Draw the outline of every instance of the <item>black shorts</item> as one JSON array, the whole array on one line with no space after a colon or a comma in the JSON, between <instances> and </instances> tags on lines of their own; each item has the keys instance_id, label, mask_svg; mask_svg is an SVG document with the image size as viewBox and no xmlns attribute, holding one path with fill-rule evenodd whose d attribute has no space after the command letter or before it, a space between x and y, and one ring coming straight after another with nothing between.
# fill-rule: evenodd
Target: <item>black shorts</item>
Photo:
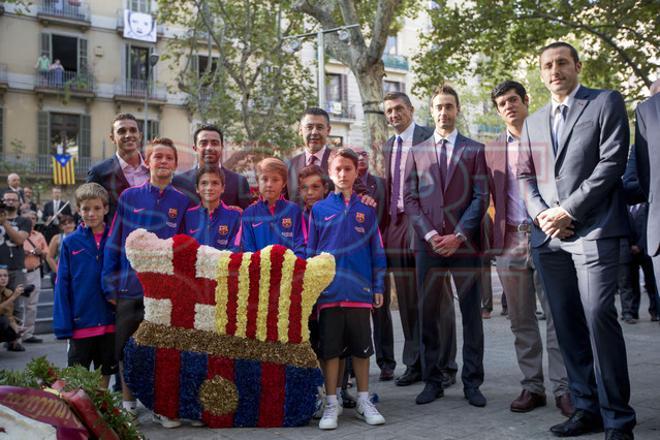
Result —
<instances>
[{"instance_id":1,"label":"black shorts","mask_svg":"<svg viewBox=\"0 0 660 440\"><path fill-rule=\"evenodd\" d=\"M144 317L144 303L142 298L137 299L118 299L116 309L116 336L115 343L116 357L118 361L123 361L123 348L128 340L138 328Z\"/></svg>"},{"instance_id":2,"label":"black shorts","mask_svg":"<svg viewBox=\"0 0 660 440\"><path fill-rule=\"evenodd\" d=\"M115 345L115 336L112 332L107 334L86 338L69 340L68 355L68 366L80 365L88 369L93 364L96 370L100 368L102 374L107 376L115 374L118 370L118 363L115 356L114 343Z\"/></svg>"},{"instance_id":3,"label":"black shorts","mask_svg":"<svg viewBox=\"0 0 660 440\"><path fill-rule=\"evenodd\" d=\"M321 310L319 321L319 332L320 342L319 357L324 360L340 357L353 356L360 358L367 358L374 354L371 333L371 310L367 308L332 307Z\"/></svg>"},{"instance_id":4,"label":"black shorts","mask_svg":"<svg viewBox=\"0 0 660 440\"><path fill-rule=\"evenodd\" d=\"M311 347L318 358L320 358L320 347L319 326L319 322L315 312L315 310L310 317L308 322L309 334L309 340Z\"/></svg>"}]
</instances>

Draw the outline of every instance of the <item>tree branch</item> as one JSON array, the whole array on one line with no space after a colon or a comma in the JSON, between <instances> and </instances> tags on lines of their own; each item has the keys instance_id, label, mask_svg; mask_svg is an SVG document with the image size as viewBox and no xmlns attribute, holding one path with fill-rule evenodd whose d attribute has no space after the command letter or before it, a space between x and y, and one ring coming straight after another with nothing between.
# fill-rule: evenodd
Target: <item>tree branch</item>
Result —
<instances>
[{"instance_id":1,"label":"tree branch","mask_svg":"<svg viewBox=\"0 0 660 440\"><path fill-rule=\"evenodd\" d=\"M371 62L375 62L381 59L394 18L396 12L401 3L401 0L378 0L377 10L375 16L370 44L367 55Z\"/></svg>"}]
</instances>

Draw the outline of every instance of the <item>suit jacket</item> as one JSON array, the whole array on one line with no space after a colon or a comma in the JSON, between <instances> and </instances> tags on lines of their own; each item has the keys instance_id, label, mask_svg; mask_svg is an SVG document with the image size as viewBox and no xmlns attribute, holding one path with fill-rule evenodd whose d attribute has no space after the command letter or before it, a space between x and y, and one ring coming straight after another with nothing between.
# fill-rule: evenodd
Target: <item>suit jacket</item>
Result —
<instances>
[{"instance_id":1,"label":"suit jacket","mask_svg":"<svg viewBox=\"0 0 660 440\"><path fill-rule=\"evenodd\" d=\"M306 166L305 155L305 151L291 158L287 163L288 172L287 189L288 199L297 203L300 204L302 203L298 193L298 177L300 170ZM328 162L331 151L327 146L319 166L327 175L329 163Z\"/></svg>"},{"instance_id":2,"label":"suit jacket","mask_svg":"<svg viewBox=\"0 0 660 440\"><path fill-rule=\"evenodd\" d=\"M105 188L109 194L109 209L108 218L113 219L119 197L123 191L130 187L130 186L121 168L118 158L113 153L113 156L99 163L91 168L88 172L86 182L94 182L99 184Z\"/></svg>"},{"instance_id":3,"label":"suit jacket","mask_svg":"<svg viewBox=\"0 0 660 440\"><path fill-rule=\"evenodd\" d=\"M42 211L42 215L44 219L46 219L54 215L54 203L52 200L45 203ZM66 215L73 216L72 211L70 203L65 206L66 200L60 200L59 208L62 209L61 213L61 214ZM62 210L63 205L64 207Z\"/></svg>"},{"instance_id":4,"label":"suit jacket","mask_svg":"<svg viewBox=\"0 0 660 440\"><path fill-rule=\"evenodd\" d=\"M647 198L649 204L647 236L648 255L653 256L660 254L660 230L657 226L660 222L660 174L660 94L656 94L639 105L636 110L635 151L637 158L637 172L641 188Z\"/></svg>"},{"instance_id":5,"label":"suit jacket","mask_svg":"<svg viewBox=\"0 0 660 440\"><path fill-rule=\"evenodd\" d=\"M626 169L622 178L623 188L626 203L629 205L633 205L646 202L647 198L641 187L637 171L637 163L635 146L633 145L631 149L627 164Z\"/></svg>"},{"instance_id":6,"label":"suit jacket","mask_svg":"<svg viewBox=\"0 0 660 440\"><path fill-rule=\"evenodd\" d=\"M553 151L551 136L550 103L527 118L523 130L518 167L518 175L521 180L528 213L533 220L543 211L551 207L562 206L574 219L575 235L567 240L585 239L590 240L625 236L629 233L623 197L621 178L626 165L629 143L629 128L623 97L617 91L595 90L580 86L573 103L569 109L556 156ZM535 224L532 228L532 246L539 247L550 238Z\"/></svg>"},{"instance_id":7,"label":"suit jacket","mask_svg":"<svg viewBox=\"0 0 660 440\"><path fill-rule=\"evenodd\" d=\"M480 241L481 223L487 208L489 199L486 168L484 153L484 145L468 138L459 133L449 163L446 186L442 188L437 152L433 135L410 150L406 164L404 191L405 211L413 225L417 237L413 242L413 249L419 251L432 249L424 239L427 234L434 230L443 235L460 232L468 238L468 248L476 250Z\"/></svg>"},{"instance_id":8,"label":"suit jacket","mask_svg":"<svg viewBox=\"0 0 660 440\"><path fill-rule=\"evenodd\" d=\"M390 205L391 199L392 177L391 167L394 142L396 138L396 135L390 137L383 146L384 163L385 185L385 200L383 220L383 226L387 226L390 222ZM413 132L413 136L412 145L413 147L423 142L433 135L435 129L428 127L422 126L415 124ZM401 176L402 180L405 176Z\"/></svg>"},{"instance_id":9,"label":"suit jacket","mask_svg":"<svg viewBox=\"0 0 660 440\"><path fill-rule=\"evenodd\" d=\"M365 193L373 198L377 202L376 210L379 227L382 232L383 228L383 223L386 215L385 210L386 203L385 198L386 189L385 180L381 177L373 175L367 172Z\"/></svg>"},{"instance_id":10,"label":"suit jacket","mask_svg":"<svg viewBox=\"0 0 660 440\"><path fill-rule=\"evenodd\" d=\"M244 209L252 203L252 199L250 193L249 184L246 177L232 171L222 166L225 177L225 187L221 199L226 205L237 206ZM189 197L194 204L199 204L200 200L196 191L196 174L199 167L195 167L185 172L178 174L174 177L172 182L173 186L181 191Z\"/></svg>"}]
</instances>

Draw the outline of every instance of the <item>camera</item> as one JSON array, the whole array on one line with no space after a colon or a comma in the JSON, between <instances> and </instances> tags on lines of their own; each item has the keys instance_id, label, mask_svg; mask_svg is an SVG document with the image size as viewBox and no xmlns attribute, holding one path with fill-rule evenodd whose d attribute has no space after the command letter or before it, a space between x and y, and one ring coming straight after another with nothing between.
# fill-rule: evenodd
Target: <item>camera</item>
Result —
<instances>
[{"instance_id":1,"label":"camera","mask_svg":"<svg viewBox=\"0 0 660 440\"><path fill-rule=\"evenodd\" d=\"M24 290L21 296L28 297L32 294L31 293L35 290L35 285L31 284L29 284L24 286Z\"/></svg>"}]
</instances>

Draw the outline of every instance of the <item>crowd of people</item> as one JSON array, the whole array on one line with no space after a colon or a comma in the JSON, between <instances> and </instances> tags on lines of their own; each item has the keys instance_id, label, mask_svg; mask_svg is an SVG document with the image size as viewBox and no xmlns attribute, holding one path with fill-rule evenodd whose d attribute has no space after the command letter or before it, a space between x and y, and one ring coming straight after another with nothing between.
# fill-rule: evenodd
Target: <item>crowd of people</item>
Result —
<instances>
[{"instance_id":1,"label":"crowd of people","mask_svg":"<svg viewBox=\"0 0 660 440\"><path fill-rule=\"evenodd\" d=\"M75 198L81 221L76 230L73 212L57 187L41 211L52 237L34 231L38 215L27 189L11 174L1 215L0 279L3 332L12 332L7 349L22 350L21 342L41 342L32 334L43 258L56 276L54 326L56 337L70 339L68 361L101 369L107 385L111 375L122 369L122 348L144 318L143 290L126 257L123 244L131 231L142 227L165 239L181 233L220 250L252 252L272 244L282 244L304 259L326 251L336 256L336 277L320 297L310 320L311 341L326 380L318 402L319 429L335 429L344 407L356 406L356 415L373 426L386 422L369 397L369 358L375 353L381 381L394 380L395 362L390 301L395 290L404 334L403 360L406 371L394 381L397 387L425 383L415 402L420 405L431 403L457 382L455 300L462 316L463 337L461 383L468 404L483 408L488 401L480 389L484 379L484 337L482 319L490 317L487 292L493 258L505 294L517 361L522 375L520 394L510 403L511 412L528 412L547 404L543 366L543 345L538 323L537 298L546 321L548 369L555 405L566 420L549 429L560 438L605 431L605 439L632 439L636 419L631 405L625 343L614 303L617 292L621 294L622 320L631 324L638 321L641 295L639 268L643 270L651 320L657 321L660 311L655 277L658 273L658 235L646 226L657 210L648 194L658 189L647 127L657 132L660 95L650 99L645 123L638 111L634 154L628 160L630 131L623 97L616 91L589 89L578 82L582 66L576 49L560 41L544 47L539 54L540 74L551 96L550 103L529 116L529 97L523 85L510 79L492 89L492 103L507 128L486 146L461 134L456 127L461 108L458 92L444 83L431 95L430 108L435 128L414 123L414 109L406 93L386 93L383 103L385 116L395 133L383 146L384 178L369 173L369 151L362 148L329 149L330 118L321 108L307 108L299 121L305 150L286 162L270 156L257 164L259 200L252 200L246 178L222 166L224 133L212 124L199 127L192 138L198 165L176 176L178 149L169 138L155 138L141 152L142 138L135 116L124 113L113 118L110 137L117 154L90 169L87 183L76 189ZM12 318L12 304L31 285L36 287L26 300L22 327ZM351 370L357 380L357 402L345 390L345 370ZM123 408L135 414L136 403L128 387L122 386ZM154 414L154 419L169 429L180 425L181 421Z\"/></svg>"}]
</instances>

